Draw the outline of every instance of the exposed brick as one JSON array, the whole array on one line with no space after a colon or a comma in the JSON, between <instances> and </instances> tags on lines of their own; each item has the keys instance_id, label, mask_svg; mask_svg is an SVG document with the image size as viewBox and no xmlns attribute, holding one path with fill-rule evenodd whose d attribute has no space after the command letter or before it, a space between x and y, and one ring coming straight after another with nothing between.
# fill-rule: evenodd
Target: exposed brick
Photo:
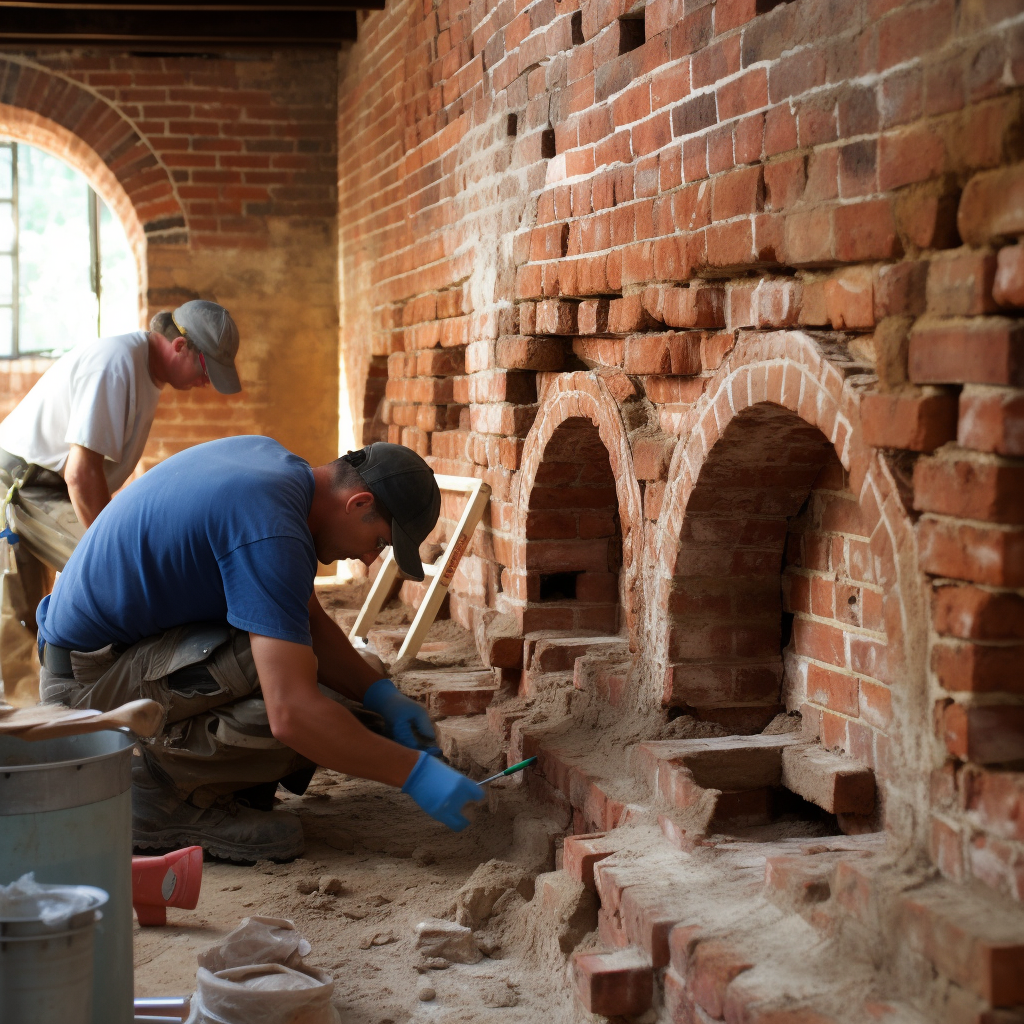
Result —
<instances>
[{"instance_id":1,"label":"exposed brick","mask_svg":"<svg viewBox=\"0 0 1024 1024\"><path fill-rule=\"evenodd\" d=\"M938 454L917 460L914 470L914 507L919 510L977 520L1010 523L1024 523L1024 466L987 456L974 455L951 447Z\"/></svg>"},{"instance_id":2,"label":"exposed brick","mask_svg":"<svg viewBox=\"0 0 1024 1024\"><path fill-rule=\"evenodd\" d=\"M907 449L913 451L930 452L956 438L958 403L957 397L952 394L917 395L869 392L861 396L860 410L865 442L875 447Z\"/></svg>"},{"instance_id":3,"label":"exposed brick","mask_svg":"<svg viewBox=\"0 0 1024 1024\"><path fill-rule=\"evenodd\" d=\"M701 372L700 349L701 334L697 332L667 333L627 338L623 368L627 373L650 374L690 375Z\"/></svg>"},{"instance_id":4,"label":"exposed brick","mask_svg":"<svg viewBox=\"0 0 1024 1024\"><path fill-rule=\"evenodd\" d=\"M910 336L909 365L910 380L916 383L975 383L1020 386L1024 385L1024 327L1013 320L992 317L982 319L922 322L915 326Z\"/></svg>"},{"instance_id":5,"label":"exposed brick","mask_svg":"<svg viewBox=\"0 0 1024 1024\"><path fill-rule=\"evenodd\" d=\"M873 277L871 267L846 269L825 282L825 299L829 318L836 329L859 329L874 327L874 302Z\"/></svg>"},{"instance_id":6,"label":"exposed brick","mask_svg":"<svg viewBox=\"0 0 1024 1024\"><path fill-rule=\"evenodd\" d=\"M959 419L957 437L959 444L966 448L1012 456L1024 456L1024 391L990 387L977 387L967 386L962 392L959 405Z\"/></svg>"},{"instance_id":7,"label":"exposed brick","mask_svg":"<svg viewBox=\"0 0 1024 1024\"><path fill-rule=\"evenodd\" d=\"M1024 234L1024 163L977 174L967 183L960 201L957 219L960 236L969 245L981 246L1004 237Z\"/></svg>"},{"instance_id":8,"label":"exposed brick","mask_svg":"<svg viewBox=\"0 0 1024 1024\"><path fill-rule=\"evenodd\" d=\"M927 283L927 312L940 316L971 316L992 311L997 307L992 295L996 266L996 258L994 253L965 251L942 255L930 262Z\"/></svg>"},{"instance_id":9,"label":"exposed brick","mask_svg":"<svg viewBox=\"0 0 1024 1024\"><path fill-rule=\"evenodd\" d=\"M996 303L1004 306L1019 307L1024 306L1024 244L1000 248L997 258L997 265L992 294Z\"/></svg>"},{"instance_id":10,"label":"exposed brick","mask_svg":"<svg viewBox=\"0 0 1024 1024\"><path fill-rule=\"evenodd\" d=\"M937 632L941 635L972 640L999 640L1024 639L1024 597L1010 592L991 591L968 585L944 585L935 588L932 595L932 621Z\"/></svg>"},{"instance_id":11,"label":"exposed brick","mask_svg":"<svg viewBox=\"0 0 1024 1024\"><path fill-rule=\"evenodd\" d=\"M557 339L549 339L522 337L499 338L496 351L496 359L499 366L509 369L540 370L559 370L565 362L565 344Z\"/></svg>"},{"instance_id":12,"label":"exposed brick","mask_svg":"<svg viewBox=\"0 0 1024 1024\"><path fill-rule=\"evenodd\" d=\"M591 953L577 954L573 957L572 968L575 991L586 1011L607 1016L632 1016L644 1013L652 1005L653 971L649 964L645 964L634 951L627 949L614 953Z\"/></svg>"}]
</instances>

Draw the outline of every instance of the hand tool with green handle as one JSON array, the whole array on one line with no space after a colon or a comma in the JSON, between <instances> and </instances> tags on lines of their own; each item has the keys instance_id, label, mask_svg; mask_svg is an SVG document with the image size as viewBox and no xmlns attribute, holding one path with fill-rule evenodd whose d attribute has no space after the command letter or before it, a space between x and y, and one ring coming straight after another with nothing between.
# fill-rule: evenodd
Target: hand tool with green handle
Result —
<instances>
[{"instance_id":1,"label":"hand tool with green handle","mask_svg":"<svg viewBox=\"0 0 1024 1024\"><path fill-rule=\"evenodd\" d=\"M478 785L485 785L499 778L519 772L537 761L537 756L533 756L509 767L498 773L479 782Z\"/></svg>"}]
</instances>

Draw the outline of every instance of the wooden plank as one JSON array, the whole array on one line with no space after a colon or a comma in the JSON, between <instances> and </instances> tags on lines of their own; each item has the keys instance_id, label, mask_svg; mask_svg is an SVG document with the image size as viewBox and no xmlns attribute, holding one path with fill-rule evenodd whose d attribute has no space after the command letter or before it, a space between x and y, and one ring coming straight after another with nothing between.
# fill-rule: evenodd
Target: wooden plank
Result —
<instances>
[{"instance_id":1,"label":"wooden plank","mask_svg":"<svg viewBox=\"0 0 1024 1024\"><path fill-rule=\"evenodd\" d=\"M145 43L189 45L192 49L212 44L331 47L357 38L356 15L351 11L311 11L253 10L249 11L211 10L187 13L170 10L86 10L59 8L44 9L6 7L0 20L0 39L6 43L32 41L92 43Z\"/></svg>"},{"instance_id":2,"label":"wooden plank","mask_svg":"<svg viewBox=\"0 0 1024 1024\"><path fill-rule=\"evenodd\" d=\"M101 2L69 2L65 0L35 0L31 4L20 0L0 0L0 8L30 8L81 10L114 10L122 12L128 10L153 11L159 10L180 12L193 11L251 11L268 10L293 13L307 11L346 11L364 9L384 9L385 0L309 0L288 4L278 0L187 0L181 3L170 0L105 0Z\"/></svg>"}]
</instances>

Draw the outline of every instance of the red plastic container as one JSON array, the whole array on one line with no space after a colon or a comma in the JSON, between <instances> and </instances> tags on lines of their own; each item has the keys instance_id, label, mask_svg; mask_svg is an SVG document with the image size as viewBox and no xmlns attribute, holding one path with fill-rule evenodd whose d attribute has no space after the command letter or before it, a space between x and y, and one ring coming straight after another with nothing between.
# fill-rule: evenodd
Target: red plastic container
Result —
<instances>
[{"instance_id":1,"label":"red plastic container","mask_svg":"<svg viewBox=\"0 0 1024 1024\"><path fill-rule=\"evenodd\" d=\"M140 925L165 925L167 906L193 910L198 904L202 878L203 851L201 846L192 846L158 857L132 856L132 881L133 903Z\"/></svg>"}]
</instances>

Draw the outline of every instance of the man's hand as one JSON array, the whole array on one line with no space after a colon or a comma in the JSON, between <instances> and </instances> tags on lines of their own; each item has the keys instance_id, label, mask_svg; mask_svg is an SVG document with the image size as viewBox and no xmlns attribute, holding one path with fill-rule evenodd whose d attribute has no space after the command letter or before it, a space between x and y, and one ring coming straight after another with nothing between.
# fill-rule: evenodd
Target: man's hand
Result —
<instances>
[{"instance_id":1,"label":"man's hand","mask_svg":"<svg viewBox=\"0 0 1024 1024\"><path fill-rule=\"evenodd\" d=\"M410 750L363 727L350 712L320 692L317 685L317 659L310 647L250 633L251 646L272 733L275 738L317 764L342 773L401 787L422 809L457 832L469 825L462 811L467 803L483 801L483 788L427 753Z\"/></svg>"},{"instance_id":2,"label":"man's hand","mask_svg":"<svg viewBox=\"0 0 1024 1024\"><path fill-rule=\"evenodd\" d=\"M485 799L482 787L442 762L424 752L420 757L401 790L410 795L422 809L454 831L460 831L468 826L469 821L462 812L468 803L480 803Z\"/></svg>"},{"instance_id":3,"label":"man's hand","mask_svg":"<svg viewBox=\"0 0 1024 1024\"><path fill-rule=\"evenodd\" d=\"M64 476L75 513L82 525L88 528L111 499L109 488L103 469L104 456L82 445L72 444L65 467Z\"/></svg>"},{"instance_id":4,"label":"man's hand","mask_svg":"<svg viewBox=\"0 0 1024 1024\"><path fill-rule=\"evenodd\" d=\"M390 679L382 678L373 683L366 691L363 700L363 707L380 715L384 720L388 735L403 746L416 750L421 750L436 756L440 754L440 749L433 745L435 730L425 708L416 701L402 694Z\"/></svg>"}]
</instances>

